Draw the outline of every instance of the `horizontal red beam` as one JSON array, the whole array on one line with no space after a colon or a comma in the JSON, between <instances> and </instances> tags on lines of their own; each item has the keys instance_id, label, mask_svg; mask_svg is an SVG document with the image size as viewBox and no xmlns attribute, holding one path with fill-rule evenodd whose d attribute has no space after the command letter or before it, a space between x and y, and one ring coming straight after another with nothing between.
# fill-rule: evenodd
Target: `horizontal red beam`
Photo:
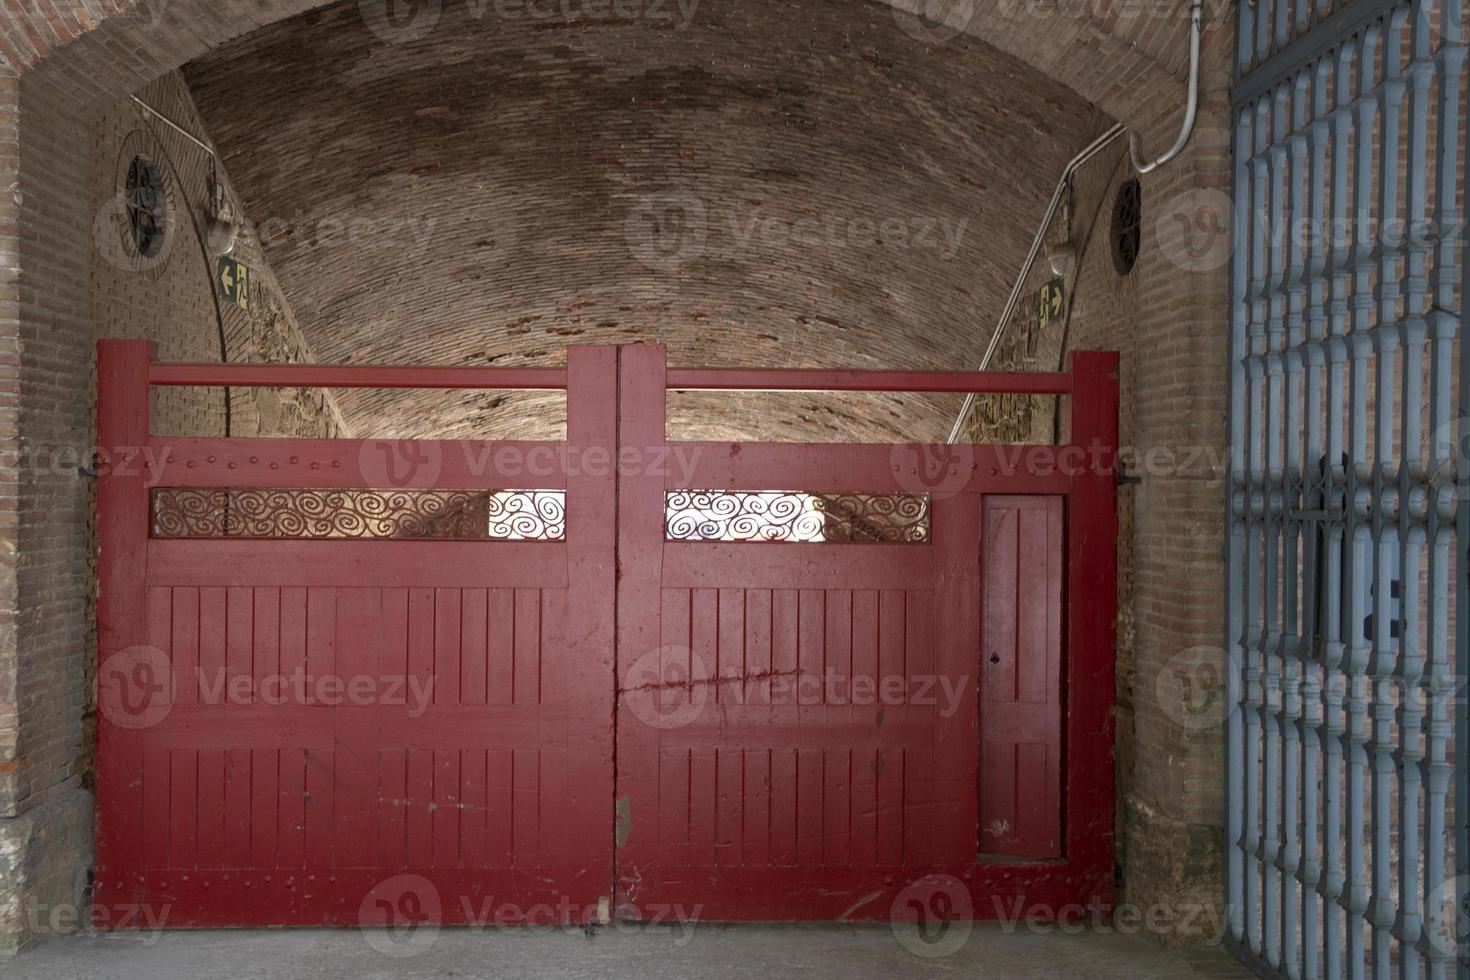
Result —
<instances>
[{"instance_id":1,"label":"horizontal red beam","mask_svg":"<svg viewBox=\"0 0 1470 980\"><path fill-rule=\"evenodd\" d=\"M154 385L228 387L411 388L564 390L567 386L566 370L559 368L400 367L396 366L292 364L155 364L149 367L149 384Z\"/></svg>"},{"instance_id":2,"label":"horizontal red beam","mask_svg":"<svg viewBox=\"0 0 1470 980\"><path fill-rule=\"evenodd\" d=\"M778 391L809 392L850 391L891 392L1066 394L1072 392L1072 376L1064 373L1016 372L1011 373L770 369L683 368L667 370L666 388L678 390Z\"/></svg>"}]
</instances>

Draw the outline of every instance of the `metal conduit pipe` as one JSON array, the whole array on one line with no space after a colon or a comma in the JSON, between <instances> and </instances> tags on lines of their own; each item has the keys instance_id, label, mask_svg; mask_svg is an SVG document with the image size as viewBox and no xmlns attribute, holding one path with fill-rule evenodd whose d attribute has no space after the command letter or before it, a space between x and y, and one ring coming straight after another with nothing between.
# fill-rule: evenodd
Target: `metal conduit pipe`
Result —
<instances>
[{"instance_id":1,"label":"metal conduit pipe","mask_svg":"<svg viewBox=\"0 0 1470 980\"><path fill-rule=\"evenodd\" d=\"M976 370L988 370L1009 321L1014 312L1070 180L1080 166L1127 131L1123 124L1115 124L1070 160L1062 173L999 319ZM1198 111L1201 41L1203 25L1203 0L1191 0L1190 60L1188 92L1185 113L1180 132L1173 145L1156 159L1146 162L1140 160L1137 135L1129 133L1129 154L1133 166L1139 174L1150 173L1177 156L1187 144L1192 134ZM977 398L972 392L967 397L949 433L947 444L957 443Z\"/></svg>"},{"instance_id":2,"label":"metal conduit pipe","mask_svg":"<svg viewBox=\"0 0 1470 980\"><path fill-rule=\"evenodd\" d=\"M1141 174L1149 173L1176 157L1184 148L1191 136L1198 110L1201 45L1203 16L1202 12L1203 0L1191 0L1191 15L1189 86L1185 114L1179 134L1172 146L1160 156L1149 162L1144 162L1140 158L1137 134L1130 134L1129 148L1131 161L1136 171Z\"/></svg>"}]
</instances>

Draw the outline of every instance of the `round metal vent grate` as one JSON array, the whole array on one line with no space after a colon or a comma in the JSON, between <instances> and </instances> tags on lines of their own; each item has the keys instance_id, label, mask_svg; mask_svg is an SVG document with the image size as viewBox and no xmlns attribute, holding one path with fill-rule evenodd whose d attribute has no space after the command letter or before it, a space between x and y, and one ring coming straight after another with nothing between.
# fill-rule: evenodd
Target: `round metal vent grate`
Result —
<instances>
[{"instance_id":1,"label":"round metal vent grate","mask_svg":"<svg viewBox=\"0 0 1470 980\"><path fill-rule=\"evenodd\" d=\"M1138 258L1141 242L1141 187L1138 179L1131 179L1120 186L1115 199L1111 227L1111 243L1114 264L1119 276L1126 276L1131 272Z\"/></svg>"},{"instance_id":2,"label":"round metal vent grate","mask_svg":"<svg viewBox=\"0 0 1470 980\"><path fill-rule=\"evenodd\" d=\"M160 253L166 240L168 215L167 190L162 172L151 160L139 154L133 158L128 168L125 187L125 200L128 242L139 257L154 258Z\"/></svg>"}]
</instances>

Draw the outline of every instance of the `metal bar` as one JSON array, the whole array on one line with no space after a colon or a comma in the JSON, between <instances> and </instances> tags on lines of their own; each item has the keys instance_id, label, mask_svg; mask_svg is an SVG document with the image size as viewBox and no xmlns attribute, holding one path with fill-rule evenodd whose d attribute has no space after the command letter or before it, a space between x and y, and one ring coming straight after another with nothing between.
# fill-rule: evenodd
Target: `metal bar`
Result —
<instances>
[{"instance_id":1,"label":"metal bar","mask_svg":"<svg viewBox=\"0 0 1470 980\"><path fill-rule=\"evenodd\" d=\"M1065 166L1035 234L1029 250L979 363L979 371L987 370L1023 292L1029 276L1043 244L1046 232L1055 216L1069 181L1079 167L1127 131L1123 125L1116 124L1083 149ZM947 442L952 444L958 441L976 399L972 391L967 397L948 435Z\"/></svg>"},{"instance_id":2,"label":"metal bar","mask_svg":"<svg viewBox=\"0 0 1470 980\"><path fill-rule=\"evenodd\" d=\"M1072 375L1064 373L1022 373L946 372L774 369L678 368L667 370L666 386L672 390L780 391L797 392L861 391L880 392L1067 394L1073 390Z\"/></svg>"},{"instance_id":3,"label":"metal bar","mask_svg":"<svg viewBox=\"0 0 1470 980\"><path fill-rule=\"evenodd\" d=\"M499 389L564 390L567 386L566 370L559 368L510 368L410 367L362 365L276 364L152 364L149 371L149 384L157 386L370 388Z\"/></svg>"},{"instance_id":4,"label":"metal bar","mask_svg":"<svg viewBox=\"0 0 1470 980\"><path fill-rule=\"evenodd\" d=\"M1302 67L1329 53L1340 44L1358 34L1365 26L1382 17L1401 0L1358 0L1352 3L1340 4L1332 15L1256 64L1248 73L1237 78L1231 89L1231 102L1238 106L1257 100ZM1268 18L1273 5L1283 0L1261 0L1243 7L1260 10L1262 18Z\"/></svg>"}]
</instances>

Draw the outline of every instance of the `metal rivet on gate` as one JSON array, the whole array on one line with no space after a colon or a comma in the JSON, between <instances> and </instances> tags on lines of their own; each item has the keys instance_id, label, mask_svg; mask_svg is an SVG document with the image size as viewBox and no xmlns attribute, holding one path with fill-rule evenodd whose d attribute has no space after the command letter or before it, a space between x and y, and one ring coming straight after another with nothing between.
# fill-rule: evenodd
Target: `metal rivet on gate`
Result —
<instances>
[{"instance_id":1,"label":"metal rivet on gate","mask_svg":"<svg viewBox=\"0 0 1470 980\"><path fill-rule=\"evenodd\" d=\"M278 463L272 462L269 467L273 470L278 469Z\"/></svg>"},{"instance_id":2,"label":"metal rivet on gate","mask_svg":"<svg viewBox=\"0 0 1470 980\"><path fill-rule=\"evenodd\" d=\"M207 456L207 461L211 463L215 462L217 458L213 455Z\"/></svg>"},{"instance_id":3,"label":"metal rivet on gate","mask_svg":"<svg viewBox=\"0 0 1470 980\"><path fill-rule=\"evenodd\" d=\"M236 463L232 461L228 464L228 468L233 469L237 467Z\"/></svg>"},{"instance_id":4,"label":"metal rivet on gate","mask_svg":"<svg viewBox=\"0 0 1470 980\"><path fill-rule=\"evenodd\" d=\"M196 465L196 461L190 459L187 463L188 468L194 468Z\"/></svg>"},{"instance_id":5,"label":"metal rivet on gate","mask_svg":"<svg viewBox=\"0 0 1470 980\"><path fill-rule=\"evenodd\" d=\"M340 460L334 460L332 463L333 468L340 468L341 464Z\"/></svg>"},{"instance_id":6,"label":"metal rivet on gate","mask_svg":"<svg viewBox=\"0 0 1470 980\"><path fill-rule=\"evenodd\" d=\"M257 464L259 460L258 461L258 457L252 456L249 460L251 464Z\"/></svg>"},{"instance_id":7,"label":"metal rivet on gate","mask_svg":"<svg viewBox=\"0 0 1470 980\"><path fill-rule=\"evenodd\" d=\"M299 463L299 458L295 456L291 456L289 461L292 465Z\"/></svg>"}]
</instances>

